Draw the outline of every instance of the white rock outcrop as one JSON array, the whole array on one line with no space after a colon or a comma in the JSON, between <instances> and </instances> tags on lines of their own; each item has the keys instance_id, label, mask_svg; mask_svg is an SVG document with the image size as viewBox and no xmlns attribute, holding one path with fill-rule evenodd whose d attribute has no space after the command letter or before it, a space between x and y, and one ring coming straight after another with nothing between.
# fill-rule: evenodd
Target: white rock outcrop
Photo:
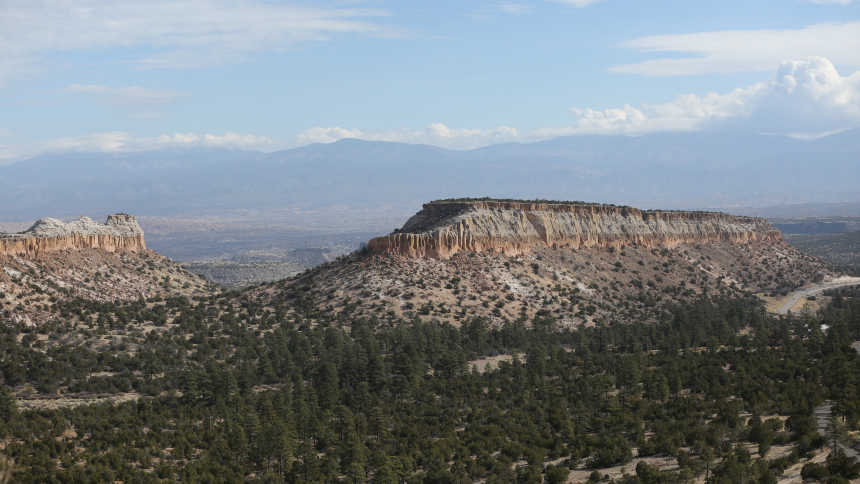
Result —
<instances>
[{"instance_id":1,"label":"white rock outcrop","mask_svg":"<svg viewBox=\"0 0 860 484\"><path fill-rule=\"evenodd\" d=\"M371 252L396 252L416 257L449 257L460 251L491 251L509 254L522 254L537 246L560 246L605 248L631 244L647 247L673 247L681 243L706 243L716 241L739 243L783 240L780 231L764 219L734 216L722 213L696 212L644 211L633 208L602 205L529 203L525 202L473 201L433 203L427 204L400 229L389 235L372 239L367 246Z\"/></svg>"},{"instance_id":2,"label":"white rock outcrop","mask_svg":"<svg viewBox=\"0 0 860 484\"><path fill-rule=\"evenodd\" d=\"M133 216L124 214L108 215L106 224L100 224L85 216L68 223L52 218L43 218L34 223L27 231L20 233L0 233L0 255L21 255L35 257L45 251L70 249L99 248L113 252L118 249L145 249L144 233Z\"/></svg>"}]
</instances>

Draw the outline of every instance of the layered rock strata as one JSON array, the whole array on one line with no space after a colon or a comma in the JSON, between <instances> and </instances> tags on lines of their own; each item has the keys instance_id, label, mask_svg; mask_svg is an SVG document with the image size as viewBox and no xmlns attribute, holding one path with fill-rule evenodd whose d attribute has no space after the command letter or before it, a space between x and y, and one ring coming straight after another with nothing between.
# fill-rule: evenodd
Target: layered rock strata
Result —
<instances>
[{"instance_id":1,"label":"layered rock strata","mask_svg":"<svg viewBox=\"0 0 860 484\"><path fill-rule=\"evenodd\" d=\"M4 233L0 234L0 255L36 257L45 252L70 249L98 248L113 252L119 250L136 250L145 249L144 233L133 216L122 214L108 215L106 224L98 224L85 215L67 224L52 218L42 218L25 232L12 234Z\"/></svg>"},{"instance_id":2,"label":"layered rock strata","mask_svg":"<svg viewBox=\"0 0 860 484\"><path fill-rule=\"evenodd\" d=\"M425 204L422 210L407 221L403 228L389 235L372 239L368 244L368 250L375 253L392 251L415 257L448 258L461 251L491 251L509 254L522 254L537 246L560 246L605 248L632 245L673 248L679 244L704 243L719 241L742 243L757 241L774 242L783 240L780 231L764 219L734 216L721 213L653 211L643 211L633 208L602 205L578 205L483 201L471 202L446 202Z\"/></svg>"}]
</instances>

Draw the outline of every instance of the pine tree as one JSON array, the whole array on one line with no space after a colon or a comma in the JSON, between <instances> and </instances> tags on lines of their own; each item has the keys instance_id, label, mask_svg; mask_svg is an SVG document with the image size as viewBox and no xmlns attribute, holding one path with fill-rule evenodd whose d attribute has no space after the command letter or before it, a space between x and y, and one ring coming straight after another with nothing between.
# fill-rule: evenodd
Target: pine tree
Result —
<instances>
[{"instance_id":1,"label":"pine tree","mask_svg":"<svg viewBox=\"0 0 860 484\"><path fill-rule=\"evenodd\" d=\"M183 394L183 399L187 404L192 405L197 401L199 395L198 390L198 381L195 373L191 371L187 371L182 374L180 385L180 389Z\"/></svg>"},{"instance_id":2,"label":"pine tree","mask_svg":"<svg viewBox=\"0 0 860 484\"><path fill-rule=\"evenodd\" d=\"M831 413L826 429L826 432L828 444L833 450L838 449L841 443L843 446L848 439L847 431L839 416L835 413Z\"/></svg>"},{"instance_id":3,"label":"pine tree","mask_svg":"<svg viewBox=\"0 0 860 484\"><path fill-rule=\"evenodd\" d=\"M361 484L365 482L365 471L362 465L357 462L353 462L347 467L345 475L346 475L346 482L349 484Z\"/></svg>"},{"instance_id":4,"label":"pine tree","mask_svg":"<svg viewBox=\"0 0 860 484\"><path fill-rule=\"evenodd\" d=\"M371 411L369 417L369 421L371 429L375 436L378 443L380 441L380 437L384 434L387 429L384 413L382 411L379 407L374 407Z\"/></svg>"},{"instance_id":5,"label":"pine tree","mask_svg":"<svg viewBox=\"0 0 860 484\"><path fill-rule=\"evenodd\" d=\"M398 484L397 476L389 462L385 462L382 466L377 469L374 473L372 480L371 479L372 484Z\"/></svg>"},{"instance_id":6,"label":"pine tree","mask_svg":"<svg viewBox=\"0 0 860 484\"><path fill-rule=\"evenodd\" d=\"M17 415L18 409L14 397L8 389L4 386L0 385L0 418L4 423L8 423L13 416Z\"/></svg>"},{"instance_id":7,"label":"pine tree","mask_svg":"<svg viewBox=\"0 0 860 484\"><path fill-rule=\"evenodd\" d=\"M279 434L275 437L276 439L275 449L278 466L278 473L282 475L287 472L293 459L294 445L294 441L290 431L285 425L279 425Z\"/></svg>"}]
</instances>

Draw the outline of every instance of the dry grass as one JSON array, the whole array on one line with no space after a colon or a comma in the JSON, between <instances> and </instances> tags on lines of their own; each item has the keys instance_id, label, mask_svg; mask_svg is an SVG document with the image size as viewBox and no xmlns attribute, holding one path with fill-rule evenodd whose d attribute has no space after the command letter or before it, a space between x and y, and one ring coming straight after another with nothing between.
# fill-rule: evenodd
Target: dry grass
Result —
<instances>
[{"instance_id":1,"label":"dry grass","mask_svg":"<svg viewBox=\"0 0 860 484\"><path fill-rule=\"evenodd\" d=\"M82 249L47 252L35 258L0 256L0 267L22 274L20 278L13 278L6 270L0 270L0 319L27 325L38 325L56 316L56 300L67 300L77 297L101 302L130 300L181 295L187 296L209 294L215 287L157 253L148 250L108 252L102 249Z\"/></svg>"},{"instance_id":2,"label":"dry grass","mask_svg":"<svg viewBox=\"0 0 860 484\"><path fill-rule=\"evenodd\" d=\"M16 402L20 410L51 410L65 408L71 408L84 405L99 404L107 403L116 404L139 399L142 395L135 393L119 393L121 394L107 395L65 396L46 396L42 395L32 398L17 398Z\"/></svg>"},{"instance_id":3,"label":"dry grass","mask_svg":"<svg viewBox=\"0 0 860 484\"><path fill-rule=\"evenodd\" d=\"M465 319L480 316L497 325L524 315L530 320L539 314L552 315L561 326L592 325L601 320L627 320L656 321L663 304L698 298L704 292L734 294L748 290L773 300L767 294L778 287L794 289L824 276L826 265L801 253L784 242L740 245L719 242L692 246L682 245L668 251L629 246L617 251L555 247L538 248L516 258L494 253L459 253L450 259L411 258L389 253L370 256L353 255L325 265L287 284L298 288L312 281L319 307L359 315L408 320L418 316L458 325ZM255 290L254 295L273 297L271 286Z\"/></svg>"}]
</instances>

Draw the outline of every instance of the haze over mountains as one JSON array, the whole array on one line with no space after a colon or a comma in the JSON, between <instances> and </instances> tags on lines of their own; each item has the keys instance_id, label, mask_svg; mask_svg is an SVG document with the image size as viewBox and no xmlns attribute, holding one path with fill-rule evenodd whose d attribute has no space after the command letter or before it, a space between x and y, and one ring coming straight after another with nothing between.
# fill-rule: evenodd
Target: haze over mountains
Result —
<instances>
[{"instance_id":1,"label":"haze over mountains","mask_svg":"<svg viewBox=\"0 0 860 484\"><path fill-rule=\"evenodd\" d=\"M266 154L239 150L190 148L137 153L79 153L43 155L0 168L0 203L4 204L3 222L25 221L47 215L66 217L107 210L150 216L180 217L241 211L296 210L351 212L358 211L412 213L426 200L462 196L486 196L569 199L665 208L763 206L787 203L856 201L860 176L860 130L855 129L813 141L803 141L783 136L713 133L656 134L637 137L615 136L587 136L565 137L531 144L507 143L462 152L429 146L347 139L329 144L318 144Z\"/></svg>"}]
</instances>

